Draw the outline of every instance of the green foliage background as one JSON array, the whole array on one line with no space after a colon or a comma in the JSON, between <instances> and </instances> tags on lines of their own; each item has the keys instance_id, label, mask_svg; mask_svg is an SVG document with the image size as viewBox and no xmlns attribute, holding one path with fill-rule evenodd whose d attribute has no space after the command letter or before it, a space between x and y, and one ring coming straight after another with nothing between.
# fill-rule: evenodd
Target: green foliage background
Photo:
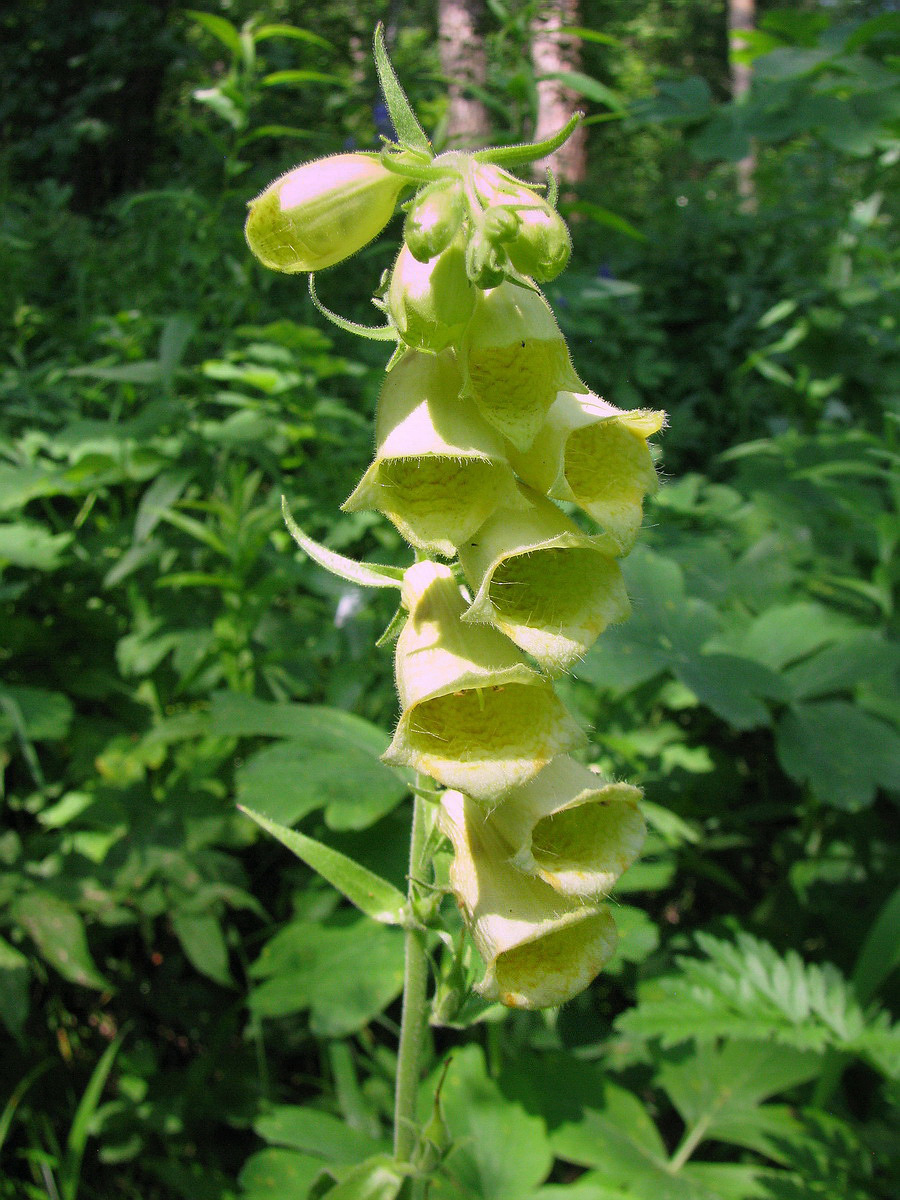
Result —
<instances>
[{"instance_id":1,"label":"green foliage background","mask_svg":"<svg viewBox=\"0 0 900 1200\"><path fill-rule=\"evenodd\" d=\"M375 147L383 120L368 43L376 20L386 19L394 63L428 129L440 140L445 108L430 5L235 3L88 6L34 0L2 18L0 281L0 746L5 814L0 841L0 1197L303 1200L352 1170L387 1147L402 961L400 931L372 924L235 810L236 801L327 842L402 888L408 835L407 781L378 761L395 714L389 655L374 643L392 616L390 600L333 580L295 549L280 519L281 492L310 534L338 551L402 563L400 539L375 515L337 512L367 462L383 350L323 327L298 282L259 270L241 239L245 200L293 162L352 146ZM896 800L900 780L894 552L897 540L897 249L895 232L900 22L883 5L761 8L750 97L729 103L724 6L689 0L628 5L583 0L583 93L590 117L590 179L568 203L576 246L572 268L548 289L582 376L617 405L667 408L661 490L639 549L624 563L635 616L603 637L563 688L591 734L590 760L645 787L650 842L616 893L622 944L609 972L558 1015L512 1014L464 1000L467 964L433 947L439 979L425 1119L444 1055L454 1049L441 1100L453 1140L430 1194L491 1200L876 1199L896 1195L898 1098ZM500 142L528 135L536 90L527 59L529 5L488 3L489 103ZM361 320L393 244L387 237L319 281L325 303ZM733 164L754 148L756 210L740 208Z\"/></svg>"}]
</instances>

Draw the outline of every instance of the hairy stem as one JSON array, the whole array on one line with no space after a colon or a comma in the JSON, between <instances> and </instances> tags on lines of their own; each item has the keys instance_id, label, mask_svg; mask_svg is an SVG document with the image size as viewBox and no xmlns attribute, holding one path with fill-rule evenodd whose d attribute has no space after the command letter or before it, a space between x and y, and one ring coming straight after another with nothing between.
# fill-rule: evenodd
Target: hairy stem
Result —
<instances>
[{"instance_id":1,"label":"hairy stem","mask_svg":"<svg viewBox=\"0 0 900 1200\"><path fill-rule=\"evenodd\" d=\"M406 930L404 984L395 1098L394 1155L399 1162L409 1162L417 1141L416 1104L420 1067L420 1057L424 1031L428 970L424 930L412 926ZM408 894L410 911L414 908L415 881L422 878L425 866L426 824L425 802L417 791L424 786L424 778L417 775L410 846Z\"/></svg>"}]
</instances>

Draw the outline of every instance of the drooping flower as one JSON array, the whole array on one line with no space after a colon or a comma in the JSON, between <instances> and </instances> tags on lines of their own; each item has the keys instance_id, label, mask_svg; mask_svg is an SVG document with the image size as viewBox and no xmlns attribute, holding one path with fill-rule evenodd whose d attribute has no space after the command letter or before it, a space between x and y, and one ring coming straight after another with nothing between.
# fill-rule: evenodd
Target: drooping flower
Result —
<instances>
[{"instance_id":1,"label":"drooping flower","mask_svg":"<svg viewBox=\"0 0 900 1200\"><path fill-rule=\"evenodd\" d=\"M641 790L629 784L609 782L565 755L560 755L525 785L509 794L491 815L494 826L510 848L512 865L527 873L536 875L564 895L593 897L606 895L639 853L645 837L645 824L637 805Z\"/></svg>"},{"instance_id":2,"label":"drooping flower","mask_svg":"<svg viewBox=\"0 0 900 1200\"><path fill-rule=\"evenodd\" d=\"M583 734L546 679L530 668L509 640L490 627L463 624L461 618L466 606L450 567L425 560L406 570L401 601L409 615L398 640L396 651L396 680L402 714L384 761L410 766L491 806L506 793L533 778L554 756L583 742Z\"/></svg>"},{"instance_id":3,"label":"drooping flower","mask_svg":"<svg viewBox=\"0 0 900 1200\"><path fill-rule=\"evenodd\" d=\"M482 419L462 392L462 378L452 349L438 355L408 352L386 377L378 405L375 459L343 507L347 512L373 508L389 518L411 545L424 552L454 557L456 546L472 536L500 501L514 490L514 480L500 437Z\"/></svg>"},{"instance_id":4,"label":"drooping flower","mask_svg":"<svg viewBox=\"0 0 900 1200\"><path fill-rule=\"evenodd\" d=\"M386 169L375 155L349 152L302 164L278 178L250 203L245 235L252 252L268 268L288 273L315 272L350 257L375 237L389 221L406 179Z\"/></svg>"},{"instance_id":5,"label":"drooping flower","mask_svg":"<svg viewBox=\"0 0 900 1200\"><path fill-rule=\"evenodd\" d=\"M564 1004L586 988L610 958L616 946L615 924L607 907L562 895L542 880L523 873L508 861L508 848L490 816L461 791L450 790L441 797L441 829L454 845L454 857L450 870L450 882L467 925L485 964L485 977L476 989L484 996L511 1007L533 1009Z\"/></svg>"},{"instance_id":6,"label":"drooping flower","mask_svg":"<svg viewBox=\"0 0 900 1200\"><path fill-rule=\"evenodd\" d=\"M492 624L533 656L548 674L561 674L582 657L607 625L624 620L631 612L621 571L614 557L619 550L612 538L587 536L550 500L520 485L508 501L502 502L469 541L459 545L460 563L476 597L463 619L467 622Z\"/></svg>"},{"instance_id":7,"label":"drooping flower","mask_svg":"<svg viewBox=\"0 0 900 1200\"><path fill-rule=\"evenodd\" d=\"M582 508L613 538L623 554L630 550L641 524L643 499L657 489L658 482L647 439L664 426L665 413L647 410L623 411L591 393L561 391L550 409L540 435L526 452L510 451L510 460L519 477L537 490L560 500L572 501Z\"/></svg>"},{"instance_id":8,"label":"drooping flower","mask_svg":"<svg viewBox=\"0 0 900 1200\"><path fill-rule=\"evenodd\" d=\"M528 451L560 389L582 387L573 369L565 340L545 299L536 291L506 282L479 294L461 354L467 389L484 418L521 452Z\"/></svg>"}]
</instances>

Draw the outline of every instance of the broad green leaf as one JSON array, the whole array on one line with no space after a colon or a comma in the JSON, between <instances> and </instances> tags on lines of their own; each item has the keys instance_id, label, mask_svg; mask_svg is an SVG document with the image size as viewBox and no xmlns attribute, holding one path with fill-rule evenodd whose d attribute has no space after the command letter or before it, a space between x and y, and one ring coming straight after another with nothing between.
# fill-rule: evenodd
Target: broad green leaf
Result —
<instances>
[{"instance_id":1,"label":"broad green leaf","mask_svg":"<svg viewBox=\"0 0 900 1200\"><path fill-rule=\"evenodd\" d=\"M336 731L332 735L292 738L260 751L243 762L236 775L238 803L285 825L293 825L313 809L324 807L327 825L336 830L367 828L396 806L407 793L407 786L394 771L367 750L359 749Z\"/></svg>"},{"instance_id":2,"label":"broad green leaf","mask_svg":"<svg viewBox=\"0 0 900 1200\"><path fill-rule=\"evenodd\" d=\"M330 1163L352 1165L386 1149L386 1145L348 1126L345 1121L327 1112L307 1106L279 1105L258 1117L254 1124L254 1131L270 1144L308 1153Z\"/></svg>"},{"instance_id":3,"label":"broad green leaf","mask_svg":"<svg viewBox=\"0 0 900 1200\"><path fill-rule=\"evenodd\" d=\"M860 1003L867 1004L900 963L900 892L899 886L892 894L879 913L865 937L853 971L852 981Z\"/></svg>"},{"instance_id":4,"label":"broad green leaf","mask_svg":"<svg viewBox=\"0 0 900 1200\"><path fill-rule=\"evenodd\" d=\"M851 690L858 684L868 682L874 677L894 675L900 665L900 648L888 642L874 631L865 630L843 638L793 666L787 671L785 678L794 697L803 700L829 695L839 691Z\"/></svg>"},{"instance_id":5,"label":"broad green leaf","mask_svg":"<svg viewBox=\"0 0 900 1200\"><path fill-rule=\"evenodd\" d=\"M374 55L377 74L388 112L399 142L403 146L413 149L432 157L431 144L420 124L399 81L386 51L383 25L380 21L376 27L374 39Z\"/></svg>"},{"instance_id":6,"label":"broad green leaf","mask_svg":"<svg viewBox=\"0 0 900 1200\"><path fill-rule=\"evenodd\" d=\"M761 698L785 701L789 694L781 678L762 664L732 655L711 653L697 655L675 666L675 674L705 705L736 729L743 730L769 725L771 721L770 711Z\"/></svg>"},{"instance_id":7,"label":"broad green leaf","mask_svg":"<svg viewBox=\"0 0 900 1200\"><path fill-rule=\"evenodd\" d=\"M172 925L187 958L198 971L218 983L228 986L233 984L228 963L228 949L219 919L209 913L194 913L182 911L172 914Z\"/></svg>"},{"instance_id":8,"label":"broad green leaf","mask_svg":"<svg viewBox=\"0 0 900 1200\"><path fill-rule=\"evenodd\" d=\"M692 1047L680 1054L680 1060L665 1061L658 1074L659 1085L666 1091L689 1130L702 1129L704 1138L746 1144L741 1136L742 1125L749 1113L751 1118L762 1101L815 1077L821 1065L821 1055L810 1052L803 1052L769 1042L731 1041L720 1047L709 1044Z\"/></svg>"},{"instance_id":9,"label":"broad green leaf","mask_svg":"<svg viewBox=\"0 0 900 1200\"><path fill-rule=\"evenodd\" d=\"M13 685L0 685L0 741L15 735L24 736L33 741L53 741L62 739L67 735L74 716L74 709L69 699L61 693L33 687Z\"/></svg>"},{"instance_id":10,"label":"broad green leaf","mask_svg":"<svg viewBox=\"0 0 900 1200\"><path fill-rule=\"evenodd\" d=\"M359 563L320 545L306 535L295 522L288 508L286 498L282 496L282 511L285 522L292 537L308 556L325 569L339 577L362 586L387 587L402 587L403 569L377 564Z\"/></svg>"},{"instance_id":11,"label":"broad green leaf","mask_svg":"<svg viewBox=\"0 0 900 1200\"><path fill-rule=\"evenodd\" d=\"M13 466L0 462L0 512L12 512L21 508L36 497L55 494L67 491L62 472L50 471L44 466Z\"/></svg>"},{"instance_id":12,"label":"broad green leaf","mask_svg":"<svg viewBox=\"0 0 900 1200\"><path fill-rule=\"evenodd\" d=\"M341 892L362 911L377 921L387 924L401 924L405 918L406 899L398 889L351 859L328 846L296 830L289 829L249 809L241 808L244 813Z\"/></svg>"},{"instance_id":13,"label":"broad green leaf","mask_svg":"<svg viewBox=\"0 0 900 1200\"><path fill-rule=\"evenodd\" d=\"M235 692L214 692L210 700L209 732L217 736L240 737L264 736L302 739L317 738L325 744L337 740L378 757L386 751L390 738L378 727L353 713L325 706L270 702Z\"/></svg>"},{"instance_id":14,"label":"broad green leaf","mask_svg":"<svg viewBox=\"0 0 900 1200\"><path fill-rule=\"evenodd\" d=\"M62 556L73 540L73 533L52 534L42 525L21 522L14 524L0 524L0 572L6 566L45 571L55 571L61 564Z\"/></svg>"},{"instance_id":15,"label":"broad green leaf","mask_svg":"<svg viewBox=\"0 0 900 1200\"><path fill-rule=\"evenodd\" d=\"M798 705L785 712L776 726L776 747L779 760L784 770L799 783L808 783L815 795L825 803L847 811L857 811L871 804L879 787L900 789L900 737L892 727L852 705L842 701L822 701Z\"/></svg>"},{"instance_id":16,"label":"broad green leaf","mask_svg":"<svg viewBox=\"0 0 900 1200\"><path fill-rule=\"evenodd\" d=\"M717 1200L771 1200L775 1197L789 1197L793 1200L799 1200L805 1193L805 1189L800 1181L801 1192L796 1191L793 1178L786 1181L784 1173L747 1163L700 1163L690 1162L683 1169L683 1177Z\"/></svg>"},{"instance_id":17,"label":"broad green leaf","mask_svg":"<svg viewBox=\"0 0 900 1200\"><path fill-rule=\"evenodd\" d=\"M385 1154L376 1156L366 1162L360 1163L349 1171L336 1186L321 1194L323 1200L395 1200L408 1173L408 1168L405 1169L392 1158Z\"/></svg>"},{"instance_id":18,"label":"broad green leaf","mask_svg":"<svg viewBox=\"0 0 900 1200\"><path fill-rule=\"evenodd\" d=\"M29 981L30 973L27 958L4 939L0 937L0 1019L13 1037L20 1041L29 1008Z\"/></svg>"},{"instance_id":19,"label":"broad green leaf","mask_svg":"<svg viewBox=\"0 0 900 1200\"><path fill-rule=\"evenodd\" d=\"M845 634L851 626L846 619L815 603L798 602L770 607L751 623L736 647L741 654L777 670L806 657L823 646Z\"/></svg>"},{"instance_id":20,"label":"broad green leaf","mask_svg":"<svg viewBox=\"0 0 900 1200\"><path fill-rule=\"evenodd\" d=\"M531 1194L528 1200L634 1200L634 1193L610 1187L600 1182L595 1181L591 1172L586 1172L571 1184L553 1184L542 1187Z\"/></svg>"},{"instance_id":21,"label":"broad green leaf","mask_svg":"<svg viewBox=\"0 0 900 1200\"><path fill-rule=\"evenodd\" d=\"M644 910L630 905L615 904L613 911L618 936L614 957L604 967L604 971L614 973L622 969L623 965L628 962L642 963L658 948L660 937L657 925Z\"/></svg>"},{"instance_id":22,"label":"broad green leaf","mask_svg":"<svg viewBox=\"0 0 900 1200\"><path fill-rule=\"evenodd\" d=\"M404 940L401 934L357 918L352 924L323 926L304 921L294 921L272 938L251 968L251 976L262 980L250 994L250 1008L259 1016L281 1017L310 1009L312 1032L325 1037L343 1037L358 1031L382 1011L401 993L403 976Z\"/></svg>"},{"instance_id":23,"label":"broad green leaf","mask_svg":"<svg viewBox=\"0 0 900 1200\"><path fill-rule=\"evenodd\" d=\"M441 1108L454 1143L447 1159L447 1173L457 1184L464 1196L473 1200L525 1200L549 1173L553 1158L543 1119L526 1112L522 1105L509 1099L487 1074L481 1048L471 1043L454 1052L441 1091ZM430 1110L437 1079L435 1075L420 1091L420 1108ZM436 1197L447 1195L437 1184ZM460 1194L451 1189L449 1195Z\"/></svg>"},{"instance_id":24,"label":"broad green leaf","mask_svg":"<svg viewBox=\"0 0 900 1200\"><path fill-rule=\"evenodd\" d=\"M310 1187L322 1170L322 1159L311 1155L281 1148L268 1148L252 1155L243 1165L239 1179L242 1189L241 1200L307 1200Z\"/></svg>"},{"instance_id":25,"label":"broad green leaf","mask_svg":"<svg viewBox=\"0 0 900 1200\"><path fill-rule=\"evenodd\" d=\"M86 932L81 916L65 902L51 893L37 889L15 901L11 911L14 920L25 929L37 946L43 958L70 982L100 990L108 988L109 984L95 966L88 947Z\"/></svg>"}]
</instances>

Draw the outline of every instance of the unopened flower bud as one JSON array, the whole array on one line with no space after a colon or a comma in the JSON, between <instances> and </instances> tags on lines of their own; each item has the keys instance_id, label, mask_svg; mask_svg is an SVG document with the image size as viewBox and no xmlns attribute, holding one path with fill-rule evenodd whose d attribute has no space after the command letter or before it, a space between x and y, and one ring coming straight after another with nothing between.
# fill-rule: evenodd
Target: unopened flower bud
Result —
<instances>
[{"instance_id":1,"label":"unopened flower bud","mask_svg":"<svg viewBox=\"0 0 900 1200\"><path fill-rule=\"evenodd\" d=\"M532 1009L561 1005L585 989L613 954L616 943L615 924L607 908L559 894L544 881L522 873L509 862L509 848L495 826L493 814L487 814L457 789L444 793L441 802L440 827L453 844L455 855L450 871L450 881L462 913L486 967L485 977L476 989L488 999L497 1000L510 1007Z\"/></svg>"},{"instance_id":2,"label":"unopened flower bud","mask_svg":"<svg viewBox=\"0 0 900 1200\"><path fill-rule=\"evenodd\" d=\"M540 195L498 167L486 164L478 167L475 185L479 196L489 206L506 206L491 211L513 211L518 219L515 235L506 248L511 264L520 272L541 282L551 281L565 268L571 253L571 239L565 222L552 206Z\"/></svg>"},{"instance_id":3,"label":"unopened flower bud","mask_svg":"<svg viewBox=\"0 0 900 1200\"><path fill-rule=\"evenodd\" d=\"M533 446L523 453L510 452L510 459L518 475L537 491L578 504L615 540L621 554L629 552L641 525L643 497L656 491L658 482L647 439L665 425L665 413L646 410L623 411L591 393L561 391L547 415L547 420Z\"/></svg>"},{"instance_id":4,"label":"unopened flower bud","mask_svg":"<svg viewBox=\"0 0 900 1200\"><path fill-rule=\"evenodd\" d=\"M468 390L485 419L497 429L520 451L526 451L532 444L558 392L563 389L583 387L572 367L566 343L548 303L540 293L507 282L478 296L474 315L468 329L463 355Z\"/></svg>"},{"instance_id":5,"label":"unopened flower bud","mask_svg":"<svg viewBox=\"0 0 900 1200\"><path fill-rule=\"evenodd\" d=\"M442 180L422 190L415 198L410 208L404 224L404 240L414 258L421 262L427 262L446 248L453 239L460 228L465 210L461 184L458 180Z\"/></svg>"},{"instance_id":6,"label":"unopened flower bud","mask_svg":"<svg viewBox=\"0 0 900 1200\"><path fill-rule=\"evenodd\" d=\"M245 232L251 251L267 268L290 273L315 272L346 259L371 241L390 220L398 197L407 180L385 168L376 156L358 152L327 157L298 166L273 182L250 203Z\"/></svg>"},{"instance_id":7,"label":"unopened flower bud","mask_svg":"<svg viewBox=\"0 0 900 1200\"><path fill-rule=\"evenodd\" d=\"M393 269L387 300L388 312L403 341L412 348L434 353L459 343L473 313L476 299L475 290L466 273L465 252L463 240L459 238L426 263L419 262L405 245L401 250Z\"/></svg>"},{"instance_id":8,"label":"unopened flower bud","mask_svg":"<svg viewBox=\"0 0 900 1200\"><path fill-rule=\"evenodd\" d=\"M446 350L437 356L409 351L387 376L379 400L376 424L376 455L361 481L343 506L345 511L376 509L392 521L406 540L427 553L453 557L459 544L472 536L501 500L514 491L514 480L499 435L481 419L472 402L462 395L462 378L453 350Z\"/></svg>"},{"instance_id":9,"label":"unopened flower bud","mask_svg":"<svg viewBox=\"0 0 900 1200\"><path fill-rule=\"evenodd\" d=\"M476 597L463 620L494 625L534 657L549 674L562 674L583 656L607 625L624 620L631 613L622 574L614 557L619 550L612 538L587 536L547 498L521 486L508 502L498 506L472 539L459 547L460 562Z\"/></svg>"},{"instance_id":10,"label":"unopened flower bud","mask_svg":"<svg viewBox=\"0 0 900 1200\"><path fill-rule=\"evenodd\" d=\"M464 789L467 794L490 805L537 774L555 755L583 742L583 735L546 680L530 668L508 639L490 627L465 625L460 619L466 605L449 567L424 560L406 570L401 599L409 614L396 647L396 682L402 711L395 735L384 759L392 764L410 766L430 776L446 787Z\"/></svg>"},{"instance_id":11,"label":"unopened flower bud","mask_svg":"<svg viewBox=\"0 0 900 1200\"><path fill-rule=\"evenodd\" d=\"M512 864L524 872L537 875L561 894L590 897L606 895L639 854L647 831L638 805L641 790L629 784L608 782L564 754L559 756L527 784L511 793L491 814L492 823L510 847Z\"/></svg>"}]
</instances>

